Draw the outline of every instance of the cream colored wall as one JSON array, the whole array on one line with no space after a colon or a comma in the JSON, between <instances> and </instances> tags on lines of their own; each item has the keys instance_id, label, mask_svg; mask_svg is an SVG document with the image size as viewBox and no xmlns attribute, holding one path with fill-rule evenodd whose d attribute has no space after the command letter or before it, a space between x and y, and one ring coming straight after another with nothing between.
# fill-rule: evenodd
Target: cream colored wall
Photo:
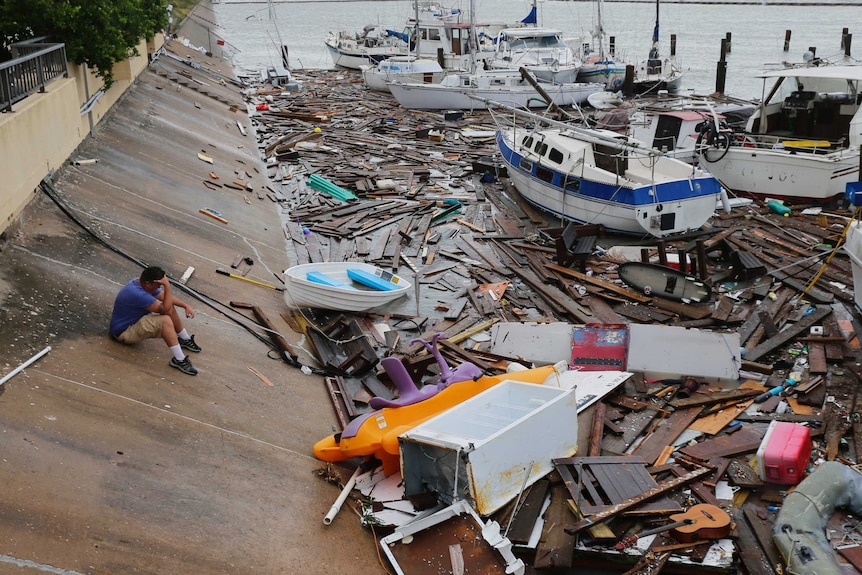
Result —
<instances>
[{"instance_id":1,"label":"cream colored wall","mask_svg":"<svg viewBox=\"0 0 862 575\"><path fill-rule=\"evenodd\" d=\"M142 41L138 48L139 55L114 66L114 84L100 99L89 114L80 115L80 107L104 84L92 71L82 66L69 63L69 78L56 79L47 84L45 93L36 93L13 105L13 111L0 114L0 180L0 233L4 232L18 217L35 195L40 182L53 170L58 170L90 132L90 125L97 125L148 64L148 51L163 45L162 38L150 42Z\"/></svg>"},{"instance_id":2,"label":"cream colored wall","mask_svg":"<svg viewBox=\"0 0 862 575\"><path fill-rule=\"evenodd\" d=\"M33 94L13 106L13 112L0 114L0 172L3 176L0 186L0 231L4 231L35 196L34 190L50 170L60 167L87 134L81 128L76 81L71 78L51 81L44 93Z\"/></svg>"}]
</instances>

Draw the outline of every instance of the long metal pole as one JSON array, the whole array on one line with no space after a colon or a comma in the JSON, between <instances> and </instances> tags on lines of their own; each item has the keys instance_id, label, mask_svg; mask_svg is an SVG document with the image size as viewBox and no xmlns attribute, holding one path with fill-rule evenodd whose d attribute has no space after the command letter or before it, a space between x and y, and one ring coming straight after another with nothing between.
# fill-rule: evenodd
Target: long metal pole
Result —
<instances>
[{"instance_id":1,"label":"long metal pole","mask_svg":"<svg viewBox=\"0 0 862 575\"><path fill-rule=\"evenodd\" d=\"M607 136L562 122L558 121L530 112L514 108L505 104L488 99L476 98L493 107L497 107L511 111L514 115L529 118L545 124L576 133L580 137L585 141L605 145L614 149L630 151L635 150L651 156L659 157L665 155L660 150L621 141L616 138Z\"/></svg>"},{"instance_id":2,"label":"long metal pole","mask_svg":"<svg viewBox=\"0 0 862 575\"><path fill-rule=\"evenodd\" d=\"M48 346L40 352L16 368L0 380L0 385L3 385L4 383L46 354L52 350L51 346Z\"/></svg>"}]
</instances>

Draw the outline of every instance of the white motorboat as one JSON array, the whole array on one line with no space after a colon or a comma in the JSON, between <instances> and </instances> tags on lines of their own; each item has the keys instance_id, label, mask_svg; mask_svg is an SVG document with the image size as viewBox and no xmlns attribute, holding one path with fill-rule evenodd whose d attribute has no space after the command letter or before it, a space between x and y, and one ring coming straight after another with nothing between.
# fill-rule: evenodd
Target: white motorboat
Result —
<instances>
[{"instance_id":1,"label":"white motorboat","mask_svg":"<svg viewBox=\"0 0 862 575\"><path fill-rule=\"evenodd\" d=\"M583 83L541 84L541 92L537 89L535 80L525 68L515 69L487 69L479 64L478 38L473 20L473 11L475 0L471 0L471 21L466 36L470 61L470 70L466 72L450 72L437 84L414 83L394 81L388 84L390 91L402 107L409 109L457 109L466 110L487 108L486 100L492 100L501 104L518 108L545 107L551 104L562 105L578 105L584 103L590 94L605 89L602 85Z\"/></svg>"},{"instance_id":2,"label":"white motorboat","mask_svg":"<svg viewBox=\"0 0 862 575\"><path fill-rule=\"evenodd\" d=\"M537 13L535 5L524 19L516 23L504 23L472 22L470 14L466 14L459 8L442 8L440 3L433 0L416 0L416 15L407 21L403 35L411 39L411 51L420 57L437 60L445 70L470 70L476 61L481 62L494 56L494 46L492 40L504 29L535 25L537 20Z\"/></svg>"},{"instance_id":3,"label":"white motorboat","mask_svg":"<svg viewBox=\"0 0 862 575\"><path fill-rule=\"evenodd\" d=\"M339 67L359 70L363 66L371 65L395 55L407 53L407 44L398 33L379 28L375 25L367 25L360 34L347 31L330 32L324 42L335 65Z\"/></svg>"},{"instance_id":4,"label":"white motorboat","mask_svg":"<svg viewBox=\"0 0 862 575\"><path fill-rule=\"evenodd\" d=\"M862 93L862 65L828 65L791 67L763 72L758 76L764 80L764 95L761 103L749 119L743 132L734 132L711 129L701 133L698 150L705 165L727 188L736 193L787 200L796 200L829 203L840 199L844 195L846 183L860 180L859 166L862 141ZM771 80L776 82L768 92L766 85Z\"/></svg>"},{"instance_id":5,"label":"white motorboat","mask_svg":"<svg viewBox=\"0 0 862 575\"><path fill-rule=\"evenodd\" d=\"M354 34L346 31L328 34L325 43L336 66L357 69L367 66L373 66L393 56L410 54L422 59L434 60L445 70L469 70L475 61L481 61L492 56L495 50L491 40L503 29L536 24L536 11L535 6L526 18L515 24L493 23L471 23L460 8L447 8L432 0L414 0L415 15L408 18L401 32L372 25L366 26L362 32Z\"/></svg>"},{"instance_id":6,"label":"white motorboat","mask_svg":"<svg viewBox=\"0 0 862 575\"><path fill-rule=\"evenodd\" d=\"M292 308L309 307L353 312L371 309L388 303L405 295L411 286L410 282L395 274L373 265L361 262L326 262L303 264L291 267L285 271L285 285L284 298L287 305Z\"/></svg>"},{"instance_id":7,"label":"white motorboat","mask_svg":"<svg viewBox=\"0 0 862 575\"><path fill-rule=\"evenodd\" d=\"M437 84L412 83L395 81L388 84L390 91L402 107L409 109L429 110L434 109L458 109L467 110L487 108L486 99L517 108L547 107L549 104L519 70L477 70L473 72L450 72ZM560 84L538 83L553 103L559 106L581 105L586 102L590 94L604 90L604 84L574 83Z\"/></svg>"},{"instance_id":8,"label":"white motorboat","mask_svg":"<svg viewBox=\"0 0 862 575\"><path fill-rule=\"evenodd\" d=\"M402 82L439 83L446 74L444 70L436 60L421 58L411 55L394 56L381 61L374 66L362 66L362 75L365 86L371 90L389 92L388 82L398 81Z\"/></svg>"},{"instance_id":9,"label":"white motorboat","mask_svg":"<svg viewBox=\"0 0 862 575\"><path fill-rule=\"evenodd\" d=\"M524 112L514 113L535 118L537 128L510 127L497 130L497 143L510 178L518 192L530 203L563 219L590 224L600 224L613 232L664 237L699 229L713 214L722 194L720 183L705 171L684 162L667 156L627 136L612 131L579 128Z\"/></svg>"},{"instance_id":10,"label":"white motorboat","mask_svg":"<svg viewBox=\"0 0 862 575\"><path fill-rule=\"evenodd\" d=\"M524 67L540 80L557 83L576 83L581 63L572 49L564 42L561 31L548 28L521 27L502 29L494 40L495 50L493 56L485 61L491 69L515 69Z\"/></svg>"}]
</instances>

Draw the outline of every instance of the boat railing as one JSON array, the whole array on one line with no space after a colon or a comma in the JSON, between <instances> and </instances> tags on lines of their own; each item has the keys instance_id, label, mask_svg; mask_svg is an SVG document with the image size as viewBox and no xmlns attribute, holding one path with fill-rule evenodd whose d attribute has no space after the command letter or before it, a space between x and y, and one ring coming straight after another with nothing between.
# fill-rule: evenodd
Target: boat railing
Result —
<instances>
[{"instance_id":1,"label":"boat railing","mask_svg":"<svg viewBox=\"0 0 862 575\"><path fill-rule=\"evenodd\" d=\"M740 134L735 137L734 144L741 147L748 148L776 150L782 149L807 153L828 153L844 147L843 141L833 141L825 139L790 137L772 134Z\"/></svg>"},{"instance_id":2,"label":"boat railing","mask_svg":"<svg viewBox=\"0 0 862 575\"><path fill-rule=\"evenodd\" d=\"M54 43L40 42L45 37L9 45L14 57L10 60L0 63L0 111L12 112L12 105L37 92L45 92L45 86L52 80L61 76L68 77L68 69L64 43Z\"/></svg>"}]
</instances>

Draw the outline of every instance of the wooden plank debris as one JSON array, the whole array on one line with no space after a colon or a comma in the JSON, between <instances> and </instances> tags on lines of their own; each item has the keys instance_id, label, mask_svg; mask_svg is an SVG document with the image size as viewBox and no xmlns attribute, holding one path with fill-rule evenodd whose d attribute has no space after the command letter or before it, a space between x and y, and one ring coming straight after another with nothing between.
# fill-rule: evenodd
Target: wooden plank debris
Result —
<instances>
[{"instance_id":1,"label":"wooden plank debris","mask_svg":"<svg viewBox=\"0 0 862 575\"><path fill-rule=\"evenodd\" d=\"M581 520L565 528L564 531L569 534L576 534L592 526L603 522L660 495L665 494L677 487L687 484L706 474L710 471L710 467L699 467L681 476L665 481L642 493L610 507L587 518Z\"/></svg>"},{"instance_id":2,"label":"wooden plank debris","mask_svg":"<svg viewBox=\"0 0 862 575\"><path fill-rule=\"evenodd\" d=\"M551 263L557 251L554 238L546 233L549 219L526 203L508 181L481 183L470 161L497 153L493 141L458 136L451 125L443 142L414 137L417 126L443 124L443 114L402 110L383 94L370 97L360 90L361 81L329 82L326 71L300 71L314 82L315 97L273 93L273 106L286 112L252 115L260 152L269 159L270 186L262 187L242 168L231 177L197 176L210 191L250 198L250 189L278 204L285 217L284 234L299 263L318 261L368 261L416 278L419 299L374 315L391 329L383 338L356 333L371 345L366 355L354 352L322 359L321 364L350 372L336 377L331 396L343 425L368 407L362 404L381 382L372 367L361 377L352 377L380 355L397 353L417 380L435 377L433 359L410 339L445 331L451 338L441 347L448 362L471 361L492 373L501 373L511 358L490 357L482 341L460 346L496 321L566 321L580 323L655 323L710 330L736 330L744 350L742 368L750 379L736 390L705 383L688 398L672 398L680 382L650 382L636 374L624 393L595 406L607 415L595 419L588 454L601 458L648 456L650 463L692 458L716 463L717 469L690 483L692 496L705 501L715 496L714 486L728 468L737 481L754 483L746 462L758 448L766 422L777 420L804 423L827 430L814 440L830 459L862 454L862 423L848 421L848 414L862 413L853 385L839 374L855 361L859 346L852 294L849 259L839 252L804 299L797 298L813 275L812 256L835 241L852 213L824 208L818 216L795 210L791 218L778 218L760 203L714 217L708 230L690 238L665 238L643 249L648 257L667 258L667 254L696 254L686 268L711 282L717 300L704 305L674 304L621 287L615 270L619 263L604 253L617 238L599 238L602 249L574 261L584 272ZM533 567L574 569L573 537L560 527L587 520L596 550L611 530L594 518L572 515L572 510L592 504L582 494L594 495L586 484L578 491L581 501L555 495L559 484L551 486L552 502ZM756 394L783 380L799 355L808 360L804 378L783 399L791 410L743 411ZM315 173L358 195L362 199L342 202L310 188L304 180ZM485 129L490 116L478 110L457 120L459 129ZM687 472L664 464L649 470L654 485L666 485L666 477ZM684 428L713 436L676 449L673 444ZM587 467L590 486L613 484L609 469ZM512 281L502 297L494 301L477 286ZM631 509L606 517L612 526L632 527ZM660 556L690 552L659 543L652 551ZM692 574L711 567L696 565L701 550L689 554ZM317 329L326 328L334 314L319 314ZM310 126L327 121L326 131L314 134ZM444 549L449 569L460 568L449 557L449 548ZM753 546L742 554L745 562L758 551ZM822 336L809 333L810 328L823 326ZM679 496L680 483L665 493ZM820 304L808 314L807 300ZM761 383L758 373L776 378ZM759 572L754 562L747 572Z\"/></svg>"}]
</instances>

